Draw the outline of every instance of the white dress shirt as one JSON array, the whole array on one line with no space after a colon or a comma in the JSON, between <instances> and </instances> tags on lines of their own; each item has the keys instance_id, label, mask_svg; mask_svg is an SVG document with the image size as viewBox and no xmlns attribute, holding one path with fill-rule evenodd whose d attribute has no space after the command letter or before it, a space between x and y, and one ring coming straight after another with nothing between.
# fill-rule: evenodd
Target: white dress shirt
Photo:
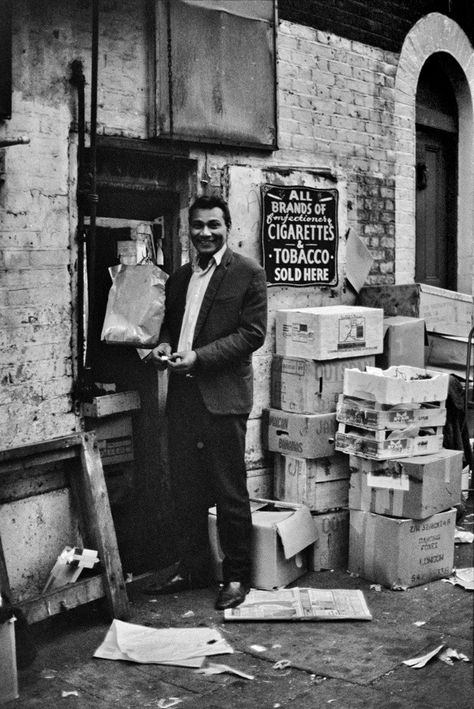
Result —
<instances>
[{"instance_id":1,"label":"white dress shirt","mask_svg":"<svg viewBox=\"0 0 474 709\"><path fill-rule=\"evenodd\" d=\"M178 352L189 351L193 349L193 340L198 317L206 290L216 268L220 264L227 247L225 243L211 258L205 269L202 269L199 265L197 259L193 265L193 272L187 289L185 310L182 323L178 345Z\"/></svg>"}]
</instances>

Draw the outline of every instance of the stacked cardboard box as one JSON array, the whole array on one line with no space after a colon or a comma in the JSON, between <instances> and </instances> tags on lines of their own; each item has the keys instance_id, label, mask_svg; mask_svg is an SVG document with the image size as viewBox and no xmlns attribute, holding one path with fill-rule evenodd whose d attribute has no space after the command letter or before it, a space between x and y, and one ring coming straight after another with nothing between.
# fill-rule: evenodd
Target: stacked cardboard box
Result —
<instances>
[{"instance_id":1,"label":"stacked cardboard box","mask_svg":"<svg viewBox=\"0 0 474 709\"><path fill-rule=\"evenodd\" d=\"M349 469L347 457L334 450L337 399L343 388L345 369L356 367L362 370L375 364L375 355L383 350L383 313L381 309L347 306L328 306L318 308L309 308L278 311L276 315L276 351L272 363L271 392L271 408L265 412L266 424L264 428L267 448L274 453L274 492L276 499L306 505L311 512L317 537L309 552L308 566L310 570L345 567L347 562Z\"/></svg>"},{"instance_id":2,"label":"stacked cardboard box","mask_svg":"<svg viewBox=\"0 0 474 709\"><path fill-rule=\"evenodd\" d=\"M339 399L336 416L340 427L336 435L336 450L349 453L350 480L349 571L392 589L414 586L448 575L452 571L456 509L452 507L461 501L462 452L442 449L442 428L446 418L445 402L447 395L449 378L447 374L402 365L384 370L376 368L366 371L346 370L343 393Z\"/></svg>"}]
</instances>

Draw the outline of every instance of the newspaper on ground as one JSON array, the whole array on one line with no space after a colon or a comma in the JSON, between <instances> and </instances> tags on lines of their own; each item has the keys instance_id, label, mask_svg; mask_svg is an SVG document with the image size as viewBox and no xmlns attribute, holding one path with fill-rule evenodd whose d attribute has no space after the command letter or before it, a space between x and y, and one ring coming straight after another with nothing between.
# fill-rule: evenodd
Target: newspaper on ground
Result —
<instances>
[{"instance_id":1,"label":"newspaper on ground","mask_svg":"<svg viewBox=\"0 0 474 709\"><path fill-rule=\"evenodd\" d=\"M129 623L114 619L103 642L95 652L94 657L103 659L120 660L139 663L173 665L197 668L201 667L206 656L225 654L233 654L233 650L217 629L204 627L180 628L153 628Z\"/></svg>"},{"instance_id":2,"label":"newspaper on ground","mask_svg":"<svg viewBox=\"0 0 474 709\"><path fill-rule=\"evenodd\" d=\"M363 592L359 590L338 589L334 590L297 587L270 591L251 590L243 603L235 608L224 610L224 621L271 621L290 620L299 621L372 620L372 616L366 603Z\"/></svg>"}]
</instances>

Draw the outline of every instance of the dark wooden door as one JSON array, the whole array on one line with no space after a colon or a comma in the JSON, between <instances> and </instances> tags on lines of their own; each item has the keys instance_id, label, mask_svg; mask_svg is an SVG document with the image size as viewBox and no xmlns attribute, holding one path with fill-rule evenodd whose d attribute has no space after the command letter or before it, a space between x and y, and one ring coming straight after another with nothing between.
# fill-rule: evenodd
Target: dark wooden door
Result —
<instances>
[{"instance_id":1,"label":"dark wooden door","mask_svg":"<svg viewBox=\"0 0 474 709\"><path fill-rule=\"evenodd\" d=\"M438 287L456 290L457 256L456 251L456 186L457 182L456 165L456 135L442 131L419 128L417 132L416 197L416 258L415 277L416 281Z\"/></svg>"}]
</instances>

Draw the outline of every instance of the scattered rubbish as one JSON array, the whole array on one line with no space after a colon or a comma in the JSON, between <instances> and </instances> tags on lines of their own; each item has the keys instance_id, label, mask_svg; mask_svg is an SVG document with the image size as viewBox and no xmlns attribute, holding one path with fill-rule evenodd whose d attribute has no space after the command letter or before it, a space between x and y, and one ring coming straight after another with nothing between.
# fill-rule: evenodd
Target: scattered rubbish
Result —
<instances>
[{"instance_id":1,"label":"scattered rubbish","mask_svg":"<svg viewBox=\"0 0 474 709\"><path fill-rule=\"evenodd\" d=\"M406 591L408 587L406 586L396 584L391 587L391 590L396 591Z\"/></svg>"},{"instance_id":2,"label":"scattered rubbish","mask_svg":"<svg viewBox=\"0 0 474 709\"><path fill-rule=\"evenodd\" d=\"M420 627L426 624L426 621L416 621L412 624L418 627Z\"/></svg>"},{"instance_id":3,"label":"scattered rubbish","mask_svg":"<svg viewBox=\"0 0 474 709\"><path fill-rule=\"evenodd\" d=\"M470 513L463 518L463 524L467 524L470 525L474 524L474 513Z\"/></svg>"},{"instance_id":4,"label":"scattered rubbish","mask_svg":"<svg viewBox=\"0 0 474 709\"><path fill-rule=\"evenodd\" d=\"M443 662L449 665L453 665L455 660L469 662L470 660L466 655L457 651L442 644L433 650L421 656L404 661L403 663L413 668L418 669L423 667L432 659L436 657Z\"/></svg>"},{"instance_id":5,"label":"scattered rubbish","mask_svg":"<svg viewBox=\"0 0 474 709\"><path fill-rule=\"evenodd\" d=\"M296 588L280 589L273 591L263 591L252 589L242 604L234 608L224 610L224 620L236 621L243 620L293 620L297 621L346 620L372 620L372 616L368 608L363 594L361 590Z\"/></svg>"},{"instance_id":6,"label":"scattered rubbish","mask_svg":"<svg viewBox=\"0 0 474 709\"><path fill-rule=\"evenodd\" d=\"M170 708L175 706L183 701L179 698L175 697L170 697L168 698L162 698L158 701L157 705L159 709L170 709Z\"/></svg>"},{"instance_id":7,"label":"scattered rubbish","mask_svg":"<svg viewBox=\"0 0 474 709\"><path fill-rule=\"evenodd\" d=\"M229 673L234 674L248 680L253 680L254 676L232 667L224 664L210 663L205 667L204 667L194 671L199 674L210 675L225 673Z\"/></svg>"},{"instance_id":8,"label":"scattered rubbish","mask_svg":"<svg viewBox=\"0 0 474 709\"><path fill-rule=\"evenodd\" d=\"M447 579L441 579L445 582L454 585L459 585L468 590L474 590L474 567L467 567L469 568L455 569L454 575Z\"/></svg>"},{"instance_id":9,"label":"scattered rubbish","mask_svg":"<svg viewBox=\"0 0 474 709\"><path fill-rule=\"evenodd\" d=\"M449 665L454 665L455 660L467 662L471 661L464 653L460 653L456 650L451 648L447 648L439 654L438 659L444 662Z\"/></svg>"},{"instance_id":10,"label":"scattered rubbish","mask_svg":"<svg viewBox=\"0 0 474 709\"><path fill-rule=\"evenodd\" d=\"M423 667L443 649L444 645L442 644L433 650L423 655L403 661L403 665L404 664L415 669L418 669Z\"/></svg>"},{"instance_id":11,"label":"scattered rubbish","mask_svg":"<svg viewBox=\"0 0 474 709\"><path fill-rule=\"evenodd\" d=\"M473 543L474 539L474 533L457 528L456 527L454 538L455 543Z\"/></svg>"},{"instance_id":12,"label":"scattered rubbish","mask_svg":"<svg viewBox=\"0 0 474 709\"><path fill-rule=\"evenodd\" d=\"M204 627L186 628L165 628L159 629L128 623L114 619L103 642L95 652L94 657L105 659L130 661L140 663L175 665L200 669L206 656L233 653L233 649L216 629Z\"/></svg>"},{"instance_id":13,"label":"scattered rubbish","mask_svg":"<svg viewBox=\"0 0 474 709\"><path fill-rule=\"evenodd\" d=\"M57 677L58 671L53 669L43 669L41 672L41 677L45 679L53 679Z\"/></svg>"},{"instance_id":14,"label":"scattered rubbish","mask_svg":"<svg viewBox=\"0 0 474 709\"><path fill-rule=\"evenodd\" d=\"M126 576L125 583L129 583L133 582L133 573L127 573Z\"/></svg>"},{"instance_id":15,"label":"scattered rubbish","mask_svg":"<svg viewBox=\"0 0 474 709\"><path fill-rule=\"evenodd\" d=\"M264 652L268 649L264 646L258 645L255 644L250 646L250 649L256 652Z\"/></svg>"},{"instance_id":16,"label":"scattered rubbish","mask_svg":"<svg viewBox=\"0 0 474 709\"><path fill-rule=\"evenodd\" d=\"M288 669L286 668L291 667L291 662L288 660L281 659L283 660L279 660L273 664L272 669L279 670Z\"/></svg>"},{"instance_id":17,"label":"scattered rubbish","mask_svg":"<svg viewBox=\"0 0 474 709\"><path fill-rule=\"evenodd\" d=\"M43 594L54 589L59 588L76 581L84 568L93 568L95 564L99 561L97 551L86 549L66 546L58 557L42 591Z\"/></svg>"},{"instance_id":18,"label":"scattered rubbish","mask_svg":"<svg viewBox=\"0 0 474 709\"><path fill-rule=\"evenodd\" d=\"M79 693L77 690L73 690L69 691L63 690L61 693L61 697L64 698L71 696L75 696L79 697Z\"/></svg>"},{"instance_id":19,"label":"scattered rubbish","mask_svg":"<svg viewBox=\"0 0 474 709\"><path fill-rule=\"evenodd\" d=\"M381 584L371 584L369 588L371 589L369 590L373 590L377 592L381 592L382 591L382 587Z\"/></svg>"},{"instance_id":20,"label":"scattered rubbish","mask_svg":"<svg viewBox=\"0 0 474 709\"><path fill-rule=\"evenodd\" d=\"M195 615L194 611L190 610L186 612L180 617L184 618L193 617Z\"/></svg>"},{"instance_id":21,"label":"scattered rubbish","mask_svg":"<svg viewBox=\"0 0 474 709\"><path fill-rule=\"evenodd\" d=\"M277 643L272 645L272 649L280 649L282 647L281 644Z\"/></svg>"}]
</instances>

